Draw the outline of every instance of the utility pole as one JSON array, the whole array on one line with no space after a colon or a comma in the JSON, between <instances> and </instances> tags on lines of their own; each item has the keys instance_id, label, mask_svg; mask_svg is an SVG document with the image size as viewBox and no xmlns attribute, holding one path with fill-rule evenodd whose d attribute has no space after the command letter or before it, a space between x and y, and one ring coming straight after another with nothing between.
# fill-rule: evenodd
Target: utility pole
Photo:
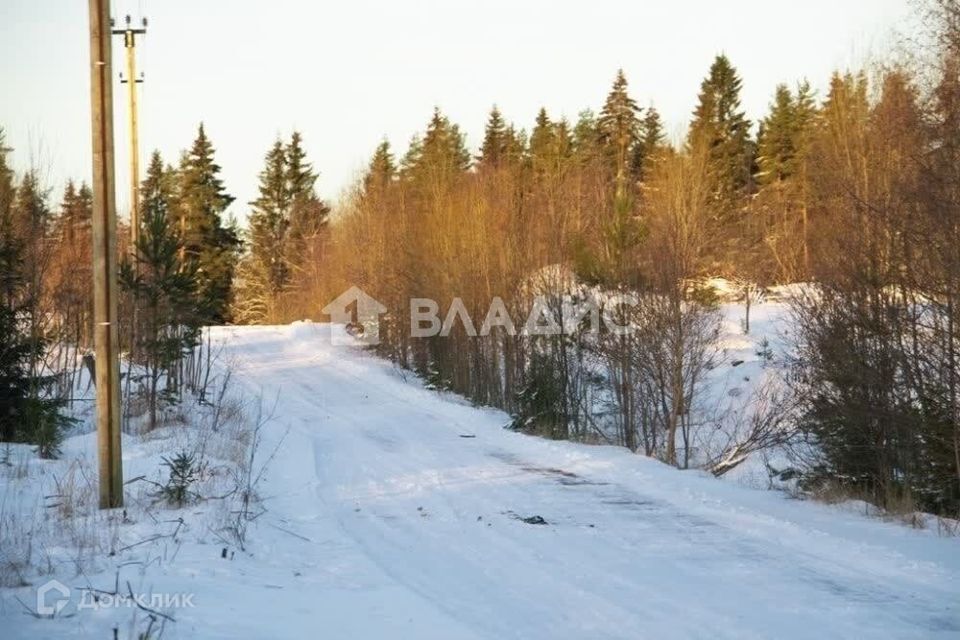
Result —
<instances>
[{"instance_id":1,"label":"utility pole","mask_svg":"<svg viewBox=\"0 0 960 640\"><path fill-rule=\"evenodd\" d=\"M120 423L119 348L117 314L117 261L112 88L112 58L110 12L109 0L89 0L92 146L93 176L93 225L94 334L96 358L96 400L99 470L99 505L101 509L123 507L123 486Z\"/></svg>"},{"instance_id":2,"label":"utility pole","mask_svg":"<svg viewBox=\"0 0 960 640\"><path fill-rule=\"evenodd\" d=\"M125 16L125 27L121 29L113 29L111 34L123 36L126 53L126 63L127 75L120 74L121 83L128 84L127 106L128 114L128 123L130 199L129 215L130 225L130 242L129 249L130 261L134 274L138 276L140 264L138 247L141 225L139 190L140 186L139 163L137 84L143 83L142 72L138 79L136 68L136 36L146 34L147 18L141 18L142 28L134 28L131 24L131 18L129 14ZM138 301L134 296L131 312L130 332L129 337L131 358L135 358L139 355L137 351L137 336L139 324Z\"/></svg>"},{"instance_id":3,"label":"utility pole","mask_svg":"<svg viewBox=\"0 0 960 640\"><path fill-rule=\"evenodd\" d=\"M136 256L136 244L138 240L140 228L139 171L138 118L137 101L137 84L144 82L142 76L138 78L136 74L136 36L146 33L147 22L146 18L142 18L142 28L132 28L131 23L131 18L128 14L125 18L125 28L112 30L113 35L123 35L126 52L126 60L127 74L125 79L121 73L121 83L128 83L128 117L130 154L130 199L131 255ZM136 270L137 262L134 258L133 263Z\"/></svg>"}]
</instances>

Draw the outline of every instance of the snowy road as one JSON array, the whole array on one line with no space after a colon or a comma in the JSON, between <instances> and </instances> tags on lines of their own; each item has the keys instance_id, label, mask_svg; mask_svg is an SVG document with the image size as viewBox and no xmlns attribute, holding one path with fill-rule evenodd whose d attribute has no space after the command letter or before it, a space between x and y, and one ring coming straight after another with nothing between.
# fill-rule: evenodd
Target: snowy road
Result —
<instances>
[{"instance_id":1,"label":"snowy road","mask_svg":"<svg viewBox=\"0 0 960 640\"><path fill-rule=\"evenodd\" d=\"M290 428L269 471L268 512L256 535L264 540L256 554L270 561L243 568L216 619L227 621L202 637L301 637L313 630L328 638L809 638L960 638L960 544L956 541L769 492L746 489L692 472L681 473L619 449L549 442L504 431L505 415L473 408L419 387L386 364L350 347L331 347L326 326L219 328L243 389L278 399L270 438ZM541 516L547 524L530 524L521 519ZM195 612L198 625L211 612Z\"/></svg>"}]
</instances>

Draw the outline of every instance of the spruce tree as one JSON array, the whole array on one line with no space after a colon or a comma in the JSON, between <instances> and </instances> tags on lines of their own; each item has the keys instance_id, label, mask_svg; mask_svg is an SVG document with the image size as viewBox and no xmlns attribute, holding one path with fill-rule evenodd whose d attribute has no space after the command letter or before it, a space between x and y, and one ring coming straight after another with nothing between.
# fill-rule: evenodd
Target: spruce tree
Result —
<instances>
[{"instance_id":1,"label":"spruce tree","mask_svg":"<svg viewBox=\"0 0 960 640\"><path fill-rule=\"evenodd\" d=\"M486 126L480 154L477 159L480 167L498 169L504 162L510 151L511 134L497 106L493 105Z\"/></svg>"},{"instance_id":2,"label":"spruce tree","mask_svg":"<svg viewBox=\"0 0 960 640\"><path fill-rule=\"evenodd\" d=\"M29 442L36 445L39 457L53 458L59 455L64 430L74 421L63 412L64 401L52 394L53 377L44 373L42 363L47 344L42 328L43 314L40 309L40 297L51 213L35 172L30 171L23 177L19 186L14 188L13 174L6 163L5 152L0 151L0 337L0 440ZM0 129L0 149L3 149L3 135Z\"/></svg>"},{"instance_id":3,"label":"spruce tree","mask_svg":"<svg viewBox=\"0 0 960 640\"><path fill-rule=\"evenodd\" d=\"M529 141L529 156L531 165L536 176L540 177L557 172L563 161L570 157L573 151L573 141L568 123L564 119L557 122L552 122L545 109L541 108L537 116Z\"/></svg>"},{"instance_id":4,"label":"spruce tree","mask_svg":"<svg viewBox=\"0 0 960 640\"><path fill-rule=\"evenodd\" d=\"M34 169L24 174L16 190L14 209L14 217L15 233L19 234L25 245L24 260L22 270L25 280L24 295L32 313L40 301L44 272L46 267L49 248L48 235L52 229L53 213L48 202L48 190L42 187L38 174Z\"/></svg>"},{"instance_id":5,"label":"spruce tree","mask_svg":"<svg viewBox=\"0 0 960 640\"><path fill-rule=\"evenodd\" d=\"M419 162L423 147L423 141L420 134L415 133L411 138L406 151L400 161L398 173L399 177L405 180L412 180L417 166Z\"/></svg>"},{"instance_id":6,"label":"spruce tree","mask_svg":"<svg viewBox=\"0 0 960 640\"><path fill-rule=\"evenodd\" d=\"M0 303L0 334L4 337L0 344L0 440L10 442L23 439L26 410L28 405L31 385L29 373L29 362L34 357L35 345L24 335L14 298L18 285L16 268L21 256L21 249L13 236L9 216L5 215L0 220L0 271L2 275L3 299Z\"/></svg>"},{"instance_id":7,"label":"spruce tree","mask_svg":"<svg viewBox=\"0 0 960 640\"><path fill-rule=\"evenodd\" d=\"M794 175L804 174L808 156L811 150L819 113L815 93L808 81L804 80L798 86L795 94L794 103L795 153L792 164L789 168L790 173Z\"/></svg>"},{"instance_id":8,"label":"spruce tree","mask_svg":"<svg viewBox=\"0 0 960 640\"><path fill-rule=\"evenodd\" d=\"M265 165L259 176L259 196L253 203L253 209L249 221L249 230L251 258L255 269L261 274L267 289L264 293L271 298L276 298L284 289L288 280L288 271L284 256L284 246L289 225L290 193L287 187L287 165L286 151L282 142L278 138L265 157Z\"/></svg>"},{"instance_id":9,"label":"spruce tree","mask_svg":"<svg viewBox=\"0 0 960 640\"><path fill-rule=\"evenodd\" d=\"M424 135L413 139L402 163L401 178L411 184L413 191L425 204L453 187L470 167L470 154L466 147L464 136L457 125L451 123L436 107Z\"/></svg>"},{"instance_id":10,"label":"spruce tree","mask_svg":"<svg viewBox=\"0 0 960 640\"><path fill-rule=\"evenodd\" d=\"M302 135L298 131L294 131L288 144L285 149L288 190L291 195L291 200L315 196L315 184L318 176L313 170L312 165L307 161L306 152L303 147Z\"/></svg>"},{"instance_id":11,"label":"spruce tree","mask_svg":"<svg viewBox=\"0 0 960 640\"><path fill-rule=\"evenodd\" d=\"M6 156L9 150L5 146L5 133L3 127L0 127L0 216L9 216L11 212L15 196L14 179L14 174L12 169L7 165Z\"/></svg>"},{"instance_id":12,"label":"spruce tree","mask_svg":"<svg viewBox=\"0 0 960 640\"><path fill-rule=\"evenodd\" d=\"M614 179L616 192L619 198L627 194L630 163L630 153L639 138L640 123L639 118L640 111L636 103L627 92L627 81L621 68L617 73L611 90L606 100L597 123L600 142L603 152Z\"/></svg>"},{"instance_id":13,"label":"spruce tree","mask_svg":"<svg viewBox=\"0 0 960 640\"><path fill-rule=\"evenodd\" d=\"M155 150L150 157L145 178L142 182L140 192L143 207L157 206L161 205L167 209L170 220L170 224L176 226L177 222L170 214L175 210L177 199L177 181L179 177L175 169L169 165L165 165L159 151Z\"/></svg>"},{"instance_id":14,"label":"spruce tree","mask_svg":"<svg viewBox=\"0 0 960 640\"><path fill-rule=\"evenodd\" d=\"M555 134L555 128L549 117L545 108L540 108L530 138L530 155L535 172L540 173L549 165L553 152Z\"/></svg>"},{"instance_id":15,"label":"spruce tree","mask_svg":"<svg viewBox=\"0 0 960 640\"><path fill-rule=\"evenodd\" d=\"M329 206L318 197L315 187L318 176L307 160L300 133L295 131L286 149L287 171L287 186L290 196L289 233L284 250L284 258L290 271L302 269L307 258L308 245L326 232L330 210Z\"/></svg>"},{"instance_id":16,"label":"spruce tree","mask_svg":"<svg viewBox=\"0 0 960 640\"><path fill-rule=\"evenodd\" d=\"M580 112L572 133L572 152L578 163L582 165L588 164L601 157L600 136L596 115L592 110L587 109Z\"/></svg>"},{"instance_id":17,"label":"spruce tree","mask_svg":"<svg viewBox=\"0 0 960 640\"><path fill-rule=\"evenodd\" d=\"M315 184L318 177L307 159L300 133L294 132L287 146L278 138L265 156L265 165L260 174L259 196L253 203L253 210L249 219L249 234L250 252L243 264L243 300L239 303L244 309L244 319L251 321L277 320L279 299L289 288L294 274L307 266L309 251L317 247L316 241L326 232L331 208L316 195Z\"/></svg>"},{"instance_id":18,"label":"spruce tree","mask_svg":"<svg viewBox=\"0 0 960 640\"><path fill-rule=\"evenodd\" d=\"M508 166L517 166L523 163L527 157L528 153L528 142L526 133L523 129L517 130L512 124L507 126L505 134L506 139L504 147L502 163Z\"/></svg>"},{"instance_id":19,"label":"spruce tree","mask_svg":"<svg viewBox=\"0 0 960 640\"><path fill-rule=\"evenodd\" d=\"M194 262L198 275L197 300L207 323L222 323L228 320L228 307L231 296L231 287L240 241L236 230L225 217L226 210L235 199L226 192L220 176L221 167L214 160L215 151L201 122L197 137L188 153L182 159L179 174L178 213L184 262Z\"/></svg>"},{"instance_id":20,"label":"spruce tree","mask_svg":"<svg viewBox=\"0 0 960 640\"><path fill-rule=\"evenodd\" d=\"M816 107L812 90L807 82L800 83L795 94L785 85L778 85L769 113L761 123L757 141L757 182L762 186L781 183L793 177L800 172L811 142L812 130L816 113Z\"/></svg>"},{"instance_id":21,"label":"spruce tree","mask_svg":"<svg viewBox=\"0 0 960 640\"><path fill-rule=\"evenodd\" d=\"M383 140L377 147L371 160L363 182L364 194L381 193L392 182L396 175L397 169L388 140Z\"/></svg>"},{"instance_id":22,"label":"spruce tree","mask_svg":"<svg viewBox=\"0 0 960 640\"><path fill-rule=\"evenodd\" d=\"M62 333L71 332L70 340L79 347L89 344L92 337L93 308L92 281L92 194L89 187L83 182L78 188L71 179L66 186L53 233L56 247L53 258L53 276L48 282L49 294L57 308L60 318L58 323Z\"/></svg>"},{"instance_id":23,"label":"spruce tree","mask_svg":"<svg viewBox=\"0 0 960 640\"><path fill-rule=\"evenodd\" d=\"M198 261L194 259L181 260L184 246L170 216L173 200L171 171L164 167L160 154L154 151L141 189L143 218L136 244L136 271L127 260L121 267L121 284L136 297L140 316L134 352L142 355L146 371L145 391L148 404L149 429L156 428L158 421L158 411L164 401L172 398L162 393L160 383L166 373L169 381L176 365L198 343L200 328L207 319L203 309L196 309L194 303L200 281L198 274ZM168 386L170 393L180 391Z\"/></svg>"},{"instance_id":24,"label":"spruce tree","mask_svg":"<svg viewBox=\"0 0 960 640\"><path fill-rule=\"evenodd\" d=\"M786 85L778 85L767 116L761 121L758 133L755 178L758 190L751 204L752 215L744 220L746 227L740 235L752 239L752 245L740 250L743 275L757 281L774 276L779 280L793 281L806 277L809 272L808 214L810 200L809 159L816 128L817 109L809 83L802 82L793 93ZM747 255L747 249L756 250L753 256ZM764 258L773 259L767 263Z\"/></svg>"},{"instance_id":25,"label":"spruce tree","mask_svg":"<svg viewBox=\"0 0 960 640\"><path fill-rule=\"evenodd\" d=\"M23 438L23 421L29 396L30 386L28 371L29 362L35 348L23 333L19 312L19 295L22 285L21 264L24 246L14 230L13 207L15 192L13 172L7 165L2 129L0 129L0 336L4 336L0 343L0 440L10 442Z\"/></svg>"},{"instance_id":26,"label":"spruce tree","mask_svg":"<svg viewBox=\"0 0 960 640\"><path fill-rule=\"evenodd\" d=\"M92 193L88 185L82 182L78 188L73 180L68 180L61 205L58 223L61 240L70 243L80 239L86 239L91 229L92 219Z\"/></svg>"},{"instance_id":27,"label":"spruce tree","mask_svg":"<svg viewBox=\"0 0 960 640\"><path fill-rule=\"evenodd\" d=\"M869 120L868 84L865 74L861 73L856 75L849 73L842 75L835 72L831 78L828 93L822 108L823 133L834 139L839 140L856 135L861 135Z\"/></svg>"},{"instance_id":28,"label":"spruce tree","mask_svg":"<svg viewBox=\"0 0 960 640\"><path fill-rule=\"evenodd\" d=\"M464 136L457 125L450 122L448 118L441 113L439 109L435 109L424 136L420 153L419 162L422 167L437 177L452 178L466 171L470 165L470 156L465 144Z\"/></svg>"},{"instance_id":29,"label":"spruce tree","mask_svg":"<svg viewBox=\"0 0 960 640\"><path fill-rule=\"evenodd\" d=\"M665 136L661 119L659 112L653 107L648 107L640 125L640 137L634 146L631 161L631 171L635 180L641 182L647 177L652 163L656 158L657 154L665 148Z\"/></svg>"},{"instance_id":30,"label":"spruce tree","mask_svg":"<svg viewBox=\"0 0 960 640\"><path fill-rule=\"evenodd\" d=\"M571 157L573 150L573 138L570 125L566 118L562 118L553 125L554 134L554 149L556 161L558 164Z\"/></svg>"},{"instance_id":31,"label":"spruce tree","mask_svg":"<svg viewBox=\"0 0 960 640\"><path fill-rule=\"evenodd\" d=\"M758 141L758 153L757 162L759 169L758 182L763 185L780 183L790 177L796 153L796 138L798 133L796 107L794 98L787 85L781 84L776 89L774 101L766 118L762 121Z\"/></svg>"},{"instance_id":32,"label":"spruce tree","mask_svg":"<svg viewBox=\"0 0 960 640\"><path fill-rule=\"evenodd\" d=\"M697 106L694 112L688 139L690 146L704 150L708 155L713 200L716 207L716 214L721 217L728 215L738 207L750 188L753 159L753 152L749 132L750 124L741 108L740 97L742 81L726 56L718 55L712 65L708 76L702 83Z\"/></svg>"}]
</instances>

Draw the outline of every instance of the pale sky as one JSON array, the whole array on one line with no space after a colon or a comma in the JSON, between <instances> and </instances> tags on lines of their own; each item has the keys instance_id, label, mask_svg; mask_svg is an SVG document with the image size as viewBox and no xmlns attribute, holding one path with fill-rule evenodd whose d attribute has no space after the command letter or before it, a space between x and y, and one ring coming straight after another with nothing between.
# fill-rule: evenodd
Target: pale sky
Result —
<instances>
[{"instance_id":1,"label":"pale sky","mask_svg":"<svg viewBox=\"0 0 960 640\"><path fill-rule=\"evenodd\" d=\"M599 109L618 68L624 68L632 94L642 106L654 102L673 136L680 135L688 122L701 81L716 53L726 52L743 77L742 103L752 121L762 117L778 82L794 83L806 76L822 91L833 69L855 67L886 50L910 14L910 0L531 0L314 1L270 0L112 0L112 15L149 18L149 34L138 43L138 67L147 76L140 97L142 163L154 147L173 163L192 140L201 119L215 145L228 191L237 198L231 210L243 221L253 200L264 154L276 136L302 131L322 195L333 200L359 175L377 144L386 135L399 157L413 134L423 129L436 105L465 130L470 148L477 148L489 109L495 102L507 118L528 132L540 107L573 120L583 108ZM0 0L0 119L18 171L37 162L57 198L66 178L90 179L88 15L86 0ZM123 215L128 203L125 85L115 85L118 204ZM115 75L123 65L122 40L114 39Z\"/></svg>"}]
</instances>

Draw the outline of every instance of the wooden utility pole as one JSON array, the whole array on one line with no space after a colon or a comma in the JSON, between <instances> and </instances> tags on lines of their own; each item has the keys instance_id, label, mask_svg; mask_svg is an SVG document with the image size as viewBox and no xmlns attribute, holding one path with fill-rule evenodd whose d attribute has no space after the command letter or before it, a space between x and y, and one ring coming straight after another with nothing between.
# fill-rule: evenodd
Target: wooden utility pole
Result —
<instances>
[{"instance_id":1,"label":"wooden utility pole","mask_svg":"<svg viewBox=\"0 0 960 640\"><path fill-rule=\"evenodd\" d=\"M91 105L93 180L93 225L94 334L96 358L96 402L98 441L100 509L123 507L123 486L120 423L119 348L117 314L117 262L112 87L112 56L109 0L89 0L90 37Z\"/></svg>"},{"instance_id":2,"label":"wooden utility pole","mask_svg":"<svg viewBox=\"0 0 960 640\"><path fill-rule=\"evenodd\" d=\"M126 52L126 60L127 74L126 78L121 77L121 83L128 83L128 111L130 170L130 214L131 242L130 251L131 255L136 256L136 244L138 240L140 228L139 171L138 118L137 97L137 84L144 82L142 77L138 78L136 74L136 36L146 33L147 20L142 18L142 28L132 28L131 23L131 18L128 14L125 18L125 28L112 30L113 35L123 35ZM137 269L137 261L133 260L133 266Z\"/></svg>"}]
</instances>

